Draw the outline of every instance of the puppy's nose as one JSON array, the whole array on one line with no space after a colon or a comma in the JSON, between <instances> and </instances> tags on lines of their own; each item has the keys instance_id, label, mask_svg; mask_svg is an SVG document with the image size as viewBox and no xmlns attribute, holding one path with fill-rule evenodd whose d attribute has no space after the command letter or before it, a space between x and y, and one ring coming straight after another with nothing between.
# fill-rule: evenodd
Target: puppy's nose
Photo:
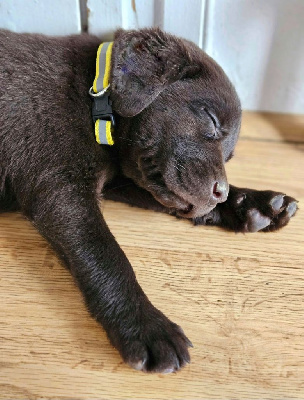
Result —
<instances>
[{"instance_id":1,"label":"puppy's nose","mask_svg":"<svg viewBox=\"0 0 304 400\"><path fill-rule=\"evenodd\" d=\"M225 202L226 201L228 196L229 188L228 184L225 182L218 182L218 181L214 183L213 187L213 191L212 195L214 199L215 199L217 203Z\"/></svg>"}]
</instances>

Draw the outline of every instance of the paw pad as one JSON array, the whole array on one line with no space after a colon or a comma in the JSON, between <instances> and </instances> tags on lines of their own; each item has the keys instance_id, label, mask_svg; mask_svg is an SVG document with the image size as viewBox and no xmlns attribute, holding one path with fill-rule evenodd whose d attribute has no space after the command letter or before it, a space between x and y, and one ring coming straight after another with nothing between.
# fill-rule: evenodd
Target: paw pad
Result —
<instances>
[{"instance_id":1,"label":"paw pad","mask_svg":"<svg viewBox=\"0 0 304 400\"><path fill-rule=\"evenodd\" d=\"M248 211L248 215L247 230L250 232L256 232L263 229L269 225L271 221L268 217L263 215L259 210L255 209L252 209Z\"/></svg>"},{"instance_id":2,"label":"paw pad","mask_svg":"<svg viewBox=\"0 0 304 400\"><path fill-rule=\"evenodd\" d=\"M234 189L233 196L227 204L225 211L227 212L227 220L229 224L233 226L234 230L243 232L272 231L278 230L288 224L290 218L294 216L298 208L297 201L293 198L282 193L270 191L260 191L248 189ZM235 218L233 221L233 209L235 212Z\"/></svg>"},{"instance_id":3,"label":"paw pad","mask_svg":"<svg viewBox=\"0 0 304 400\"><path fill-rule=\"evenodd\" d=\"M272 208L275 212L279 212L282 207L284 200L284 195L277 195L271 199L270 204Z\"/></svg>"},{"instance_id":4,"label":"paw pad","mask_svg":"<svg viewBox=\"0 0 304 400\"><path fill-rule=\"evenodd\" d=\"M291 217L295 214L295 213L297 209L298 208L297 203L298 202L294 201L292 202L287 206L286 210L290 218Z\"/></svg>"}]
</instances>

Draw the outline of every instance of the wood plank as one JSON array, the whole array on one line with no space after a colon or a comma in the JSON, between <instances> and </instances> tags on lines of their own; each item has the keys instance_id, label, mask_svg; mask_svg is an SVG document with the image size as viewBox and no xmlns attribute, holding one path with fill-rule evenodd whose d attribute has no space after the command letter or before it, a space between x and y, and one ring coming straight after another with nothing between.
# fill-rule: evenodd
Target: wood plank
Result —
<instances>
[{"instance_id":1,"label":"wood plank","mask_svg":"<svg viewBox=\"0 0 304 400\"><path fill-rule=\"evenodd\" d=\"M241 139L251 140L258 139L265 141L296 142L304 144L304 115L294 115L290 118L290 114L281 114L262 112L256 112L244 111L243 116L241 134Z\"/></svg>"},{"instance_id":2,"label":"wood plank","mask_svg":"<svg viewBox=\"0 0 304 400\"><path fill-rule=\"evenodd\" d=\"M104 215L111 229L132 263L139 281L152 302L183 328L195 345L191 350L192 362L182 371L173 375L149 375L137 372L124 365L115 349L110 346L103 330L87 314L80 295L67 271L60 264L52 250L29 223L18 213L0 215L0 299L1 303L0 324L0 399L56 399L61 398L86 399L90 398L109 399L249 399L304 399L304 352L303 263L304 213L301 207L304 201L304 176L303 143L284 143L276 130L282 124L293 126L296 117L291 116L283 122L273 116L273 124L264 124L261 115L250 115L246 123L247 134L252 140L240 139L235 158L227 164L229 180L237 185L286 191L300 201L300 209L289 225L277 233L235 234L211 227L195 227L186 221L177 220L172 217L111 202L104 203ZM263 122L264 137L258 138L254 129ZM265 136L272 141L269 146L264 140Z\"/></svg>"}]
</instances>

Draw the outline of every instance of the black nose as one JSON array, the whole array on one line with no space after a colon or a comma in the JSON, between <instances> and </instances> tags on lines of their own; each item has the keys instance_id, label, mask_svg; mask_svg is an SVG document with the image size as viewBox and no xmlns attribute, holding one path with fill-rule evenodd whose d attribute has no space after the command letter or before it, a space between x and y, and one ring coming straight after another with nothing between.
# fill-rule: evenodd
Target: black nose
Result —
<instances>
[{"instance_id":1,"label":"black nose","mask_svg":"<svg viewBox=\"0 0 304 400\"><path fill-rule=\"evenodd\" d=\"M229 188L227 183L225 182L215 182L213 186L213 191L212 195L216 202L220 203L226 201L228 196Z\"/></svg>"}]
</instances>

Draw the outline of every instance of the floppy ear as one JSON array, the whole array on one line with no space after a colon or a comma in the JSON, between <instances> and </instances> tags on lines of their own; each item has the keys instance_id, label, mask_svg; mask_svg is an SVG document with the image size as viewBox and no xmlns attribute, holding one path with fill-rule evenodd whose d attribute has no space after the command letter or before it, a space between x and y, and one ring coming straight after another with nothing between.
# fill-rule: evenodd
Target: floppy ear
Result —
<instances>
[{"instance_id":1,"label":"floppy ear","mask_svg":"<svg viewBox=\"0 0 304 400\"><path fill-rule=\"evenodd\" d=\"M182 40L163 32L159 28L143 29L139 31L128 31L118 30L115 35L112 59L111 84L111 98L113 102L113 109L119 114L124 117L132 117L139 113L149 105L161 92L166 86L180 79L194 67L191 63L191 59Z\"/></svg>"}]
</instances>

